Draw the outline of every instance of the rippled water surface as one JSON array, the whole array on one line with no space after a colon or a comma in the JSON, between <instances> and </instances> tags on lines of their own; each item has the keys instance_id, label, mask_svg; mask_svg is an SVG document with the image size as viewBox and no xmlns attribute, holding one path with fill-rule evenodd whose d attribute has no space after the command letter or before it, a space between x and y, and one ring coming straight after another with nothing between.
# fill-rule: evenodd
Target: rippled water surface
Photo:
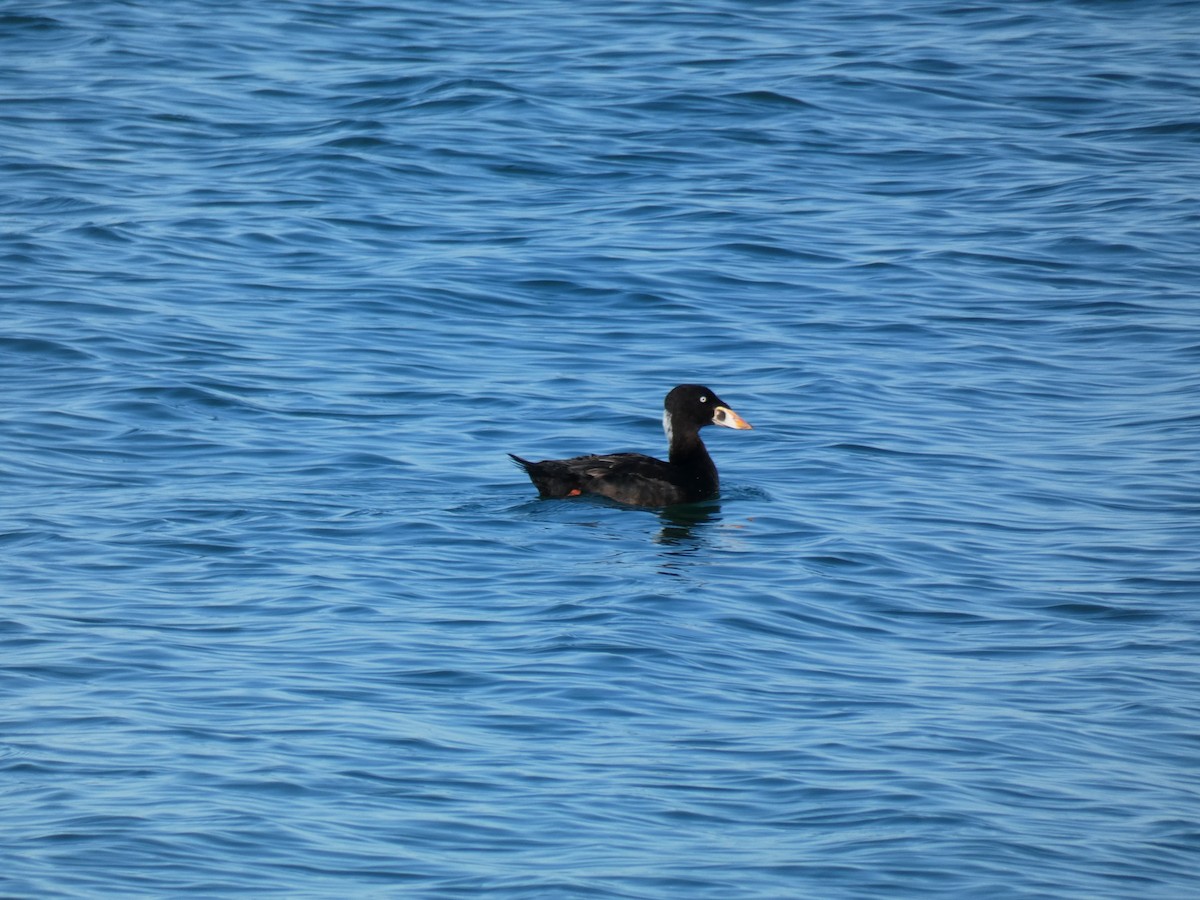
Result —
<instances>
[{"instance_id":1,"label":"rippled water surface","mask_svg":"<svg viewBox=\"0 0 1200 900\"><path fill-rule=\"evenodd\" d=\"M0 893L6 897L997 898L1193 898L1200 875L1200 12L1191 1L668 3L77 2L0 5L0 490L0 799ZM614 449L662 453L661 397L683 381L707 382L756 428L705 434L724 479L719 501L661 512L586 500L541 501L504 452L540 458Z\"/></svg>"}]
</instances>

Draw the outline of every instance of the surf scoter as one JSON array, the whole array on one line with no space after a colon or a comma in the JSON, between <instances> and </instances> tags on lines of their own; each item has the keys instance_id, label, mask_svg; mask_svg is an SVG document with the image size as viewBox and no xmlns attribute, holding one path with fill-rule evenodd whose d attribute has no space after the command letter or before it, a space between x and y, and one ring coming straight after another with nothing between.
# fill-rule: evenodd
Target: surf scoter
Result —
<instances>
[{"instance_id":1,"label":"surf scoter","mask_svg":"<svg viewBox=\"0 0 1200 900\"><path fill-rule=\"evenodd\" d=\"M649 507L660 507L703 500L716 495L719 483L717 470L699 434L701 427L711 424L742 430L752 427L709 389L701 385L685 384L671 389L664 401L663 424L669 447L669 462L636 453L620 453L582 456L561 460L529 461L513 454L508 454L528 475L543 498L562 498L588 494L598 494L623 503Z\"/></svg>"}]
</instances>

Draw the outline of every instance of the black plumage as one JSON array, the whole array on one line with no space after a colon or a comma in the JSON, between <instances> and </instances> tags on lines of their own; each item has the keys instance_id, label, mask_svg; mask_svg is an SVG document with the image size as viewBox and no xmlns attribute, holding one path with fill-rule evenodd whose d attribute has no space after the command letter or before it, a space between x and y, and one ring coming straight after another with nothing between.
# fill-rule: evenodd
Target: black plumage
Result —
<instances>
[{"instance_id":1,"label":"black plumage","mask_svg":"<svg viewBox=\"0 0 1200 900\"><path fill-rule=\"evenodd\" d=\"M669 445L668 461L636 453L617 453L532 462L510 453L512 459L525 470L543 498L562 498L586 494L598 494L623 503L649 507L660 507L703 500L715 495L720 487L717 470L700 436L700 428L710 424L739 429L751 429L750 425L705 386L688 384L675 387L665 398L663 422Z\"/></svg>"}]
</instances>

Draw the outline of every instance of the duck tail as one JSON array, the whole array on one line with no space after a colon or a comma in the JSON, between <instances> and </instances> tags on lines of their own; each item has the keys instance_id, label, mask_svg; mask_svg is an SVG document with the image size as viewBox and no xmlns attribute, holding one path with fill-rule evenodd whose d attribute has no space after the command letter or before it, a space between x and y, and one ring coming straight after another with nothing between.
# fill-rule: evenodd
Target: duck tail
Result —
<instances>
[{"instance_id":1,"label":"duck tail","mask_svg":"<svg viewBox=\"0 0 1200 900\"><path fill-rule=\"evenodd\" d=\"M516 465L524 470L542 498L560 498L576 496L583 492L579 476L561 461L549 460L533 462L510 453L508 455Z\"/></svg>"}]
</instances>

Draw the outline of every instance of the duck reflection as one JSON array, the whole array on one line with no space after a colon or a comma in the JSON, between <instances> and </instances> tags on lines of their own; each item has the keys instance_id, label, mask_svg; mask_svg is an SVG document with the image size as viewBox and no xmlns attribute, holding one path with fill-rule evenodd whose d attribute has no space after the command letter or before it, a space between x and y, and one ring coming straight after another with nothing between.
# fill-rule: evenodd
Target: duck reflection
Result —
<instances>
[{"instance_id":1,"label":"duck reflection","mask_svg":"<svg viewBox=\"0 0 1200 900\"><path fill-rule=\"evenodd\" d=\"M706 546L709 529L722 520L721 509L718 500L708 502L667 507L658 512L662 526L655 540L663 547L661 564L658 570L660 574L679 577L684 569L693 565L699 560L692 558Z\"/></svg>"}]
</instances>

